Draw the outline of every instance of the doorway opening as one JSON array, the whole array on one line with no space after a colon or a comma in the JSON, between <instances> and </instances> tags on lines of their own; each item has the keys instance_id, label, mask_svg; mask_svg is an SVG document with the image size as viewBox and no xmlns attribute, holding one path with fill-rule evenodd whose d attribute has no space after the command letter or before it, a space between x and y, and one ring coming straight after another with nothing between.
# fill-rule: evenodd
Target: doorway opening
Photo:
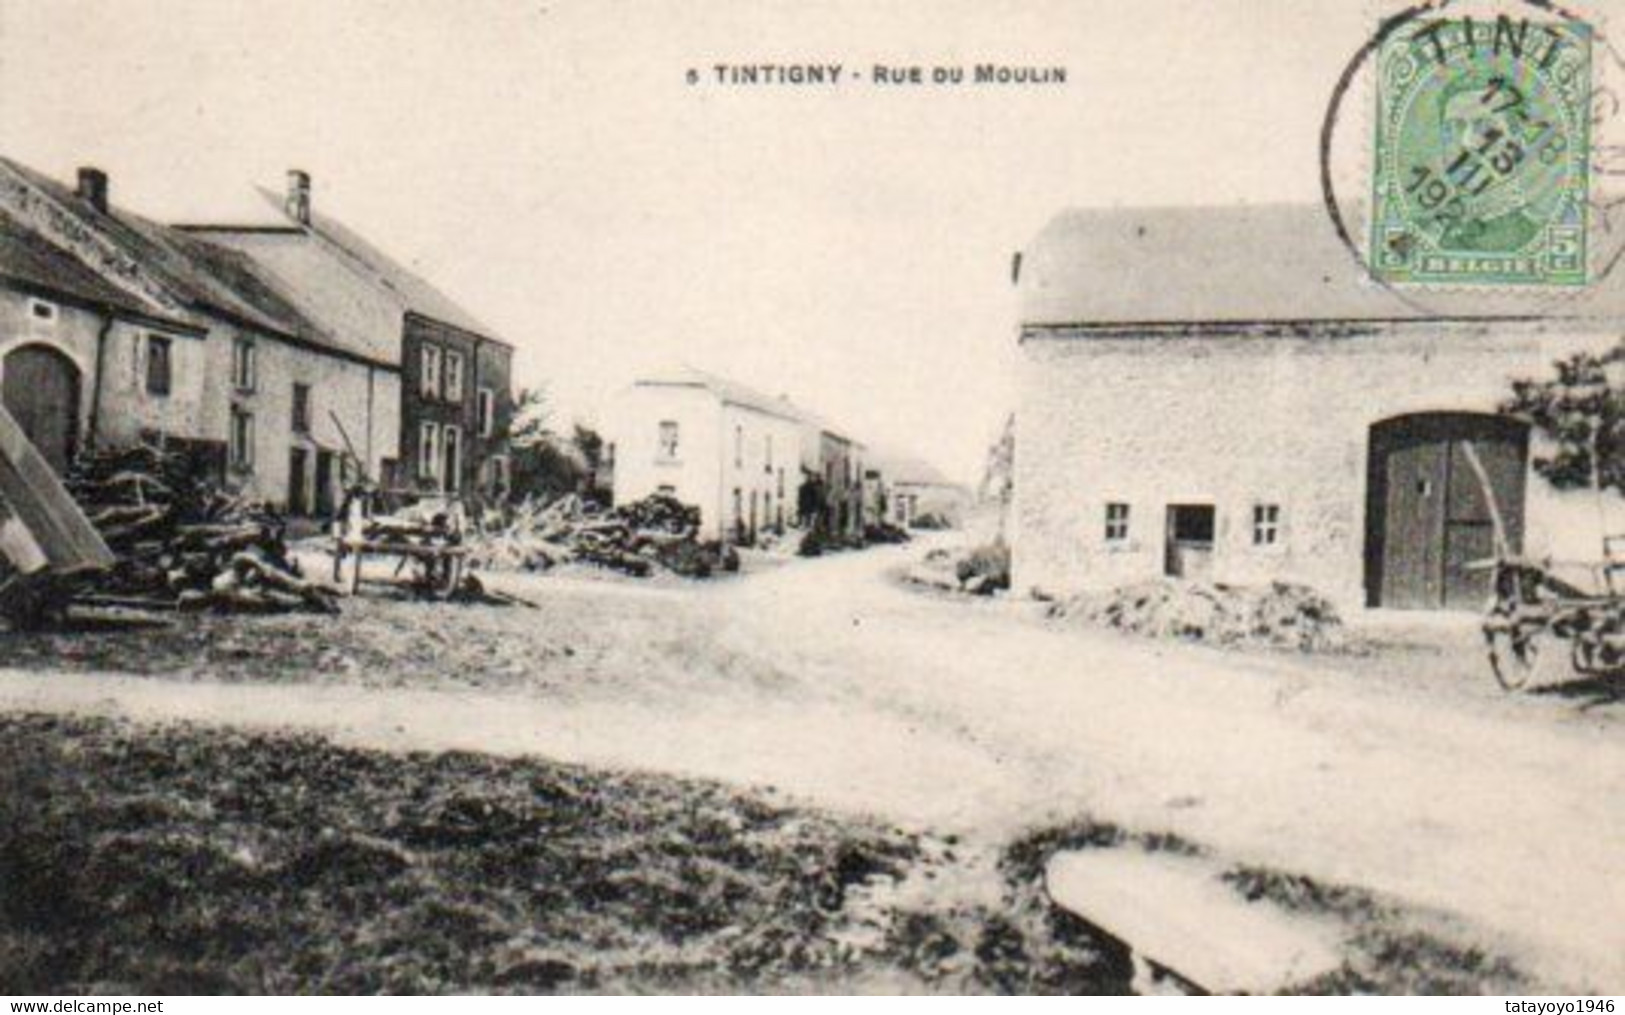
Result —
<instances>
[{"instance_id":1,"label":"doorway opening","mask_svg":"<svg viewBox=\"0 0 1625 1015\"><path fill-rule=\"evenodd\" d=\"M1216 511L1212 504L1172 504L1167 507L1166 524L1165 575L1172 577L1198 579L1205 578L1210 574L1215 543Z\"/></svg>"}]
</instances>

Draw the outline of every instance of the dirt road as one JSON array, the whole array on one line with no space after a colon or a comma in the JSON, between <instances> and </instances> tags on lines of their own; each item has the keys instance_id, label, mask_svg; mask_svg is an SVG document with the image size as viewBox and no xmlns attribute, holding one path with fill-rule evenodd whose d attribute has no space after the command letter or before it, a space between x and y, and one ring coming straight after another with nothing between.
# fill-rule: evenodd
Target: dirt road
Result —
<instances>
[{"instance_id":1,"label":"dirt road","mask_svg":"<svg viewBox=\"0 0 1625 1015\"><path fill-rule=\"evenodd\" d=\"M557 695L490 689L374 689L342 683L307 685L218 684L0 670L0 708L81 711L326 730L343 742L389 748L463 748L701 775L775 789L821 806L870 813L990 842L1086 814L1140 831L1173 831L1231 862L1261 865L1371 890L1460 919L1464 933L1558 990L1625 991L1625 807L1625 745L1615 710L1581 712L1558 700L1499 699L1487 691L1408 686L1402 676L1374 681L1280 657L1234 655L1042 628L1020 604L948 602L899 589L886 575L909 551L883 550L788 565L738 581L689 590L537 586L545 611L508 613L517 633L545 624L547 596L590 596L607 620L628 604L672 620L666 674ZM646 643L624 658L629 667L649 657Z\"/></svg>"}]
</instances>

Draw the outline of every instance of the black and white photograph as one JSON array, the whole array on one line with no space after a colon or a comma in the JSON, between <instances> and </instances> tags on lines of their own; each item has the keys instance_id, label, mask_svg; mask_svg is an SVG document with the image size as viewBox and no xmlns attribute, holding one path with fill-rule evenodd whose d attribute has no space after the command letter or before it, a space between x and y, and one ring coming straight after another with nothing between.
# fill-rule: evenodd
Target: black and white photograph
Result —
<instances>
[{"instance_id":1,"label":"black and white photograph","mask_svg":"<svg viewBox=\"0 0 1625 1015\"><path fill-rule=\"evenodd\" d=\"M1624 4L1607 0L0 0L0 989L13 1011L155 1013L183 995L1239 995L1480 996L1486 1011L1610 1014L1625 985L1625 70Z\"/></svg>"}]
</instances>

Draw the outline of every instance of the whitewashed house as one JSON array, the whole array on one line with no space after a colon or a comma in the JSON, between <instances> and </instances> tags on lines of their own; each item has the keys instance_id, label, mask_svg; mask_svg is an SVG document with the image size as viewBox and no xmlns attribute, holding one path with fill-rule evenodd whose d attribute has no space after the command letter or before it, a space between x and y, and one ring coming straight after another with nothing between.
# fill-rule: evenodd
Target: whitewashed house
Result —
<instances>
[{"instance_id":1,"label":"whitewashed house","mask_svg":"<svg viewBox=\"0 0 1625 1015\"><path fill-rule=\"evenodd\" d=\"M615 397L606 415L605 438L612 445L614 460L613 497L620 504L663 493L701 509L702 538L749 543L765 530L781 530L794 521L801 465L804 422L790 403L720 377L686 367L644 376Z\"/></svg>"}]
</instances>

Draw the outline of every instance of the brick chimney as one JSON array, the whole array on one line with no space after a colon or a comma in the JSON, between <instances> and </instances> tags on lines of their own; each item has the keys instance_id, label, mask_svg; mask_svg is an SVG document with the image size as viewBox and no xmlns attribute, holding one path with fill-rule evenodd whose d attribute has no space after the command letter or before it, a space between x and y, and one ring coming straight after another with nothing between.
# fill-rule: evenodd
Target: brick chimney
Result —
<instances>
[{"instance_id":1,"label":"brick chimney","mask_svg":"<svg viewBox=\"0 0 1625 1015\"><path fill-rule=\"evenodd\" d=\"M105 214L108 210L108 179L104 171L91 167L80 167L77 172L77 196L91 205L99 212Z\"/></svg>"},{"instance_id":2,"label":"brick chimney","mask_svg":"<svg viewBox=\"0 0 1625 1015\"><path fill-rule=\"evenodd\" d=\"M287 174L287 189L284 207L286 214L292 219L302 225L310 225L311 203L311 178L307 172L296 169L290 169Z\"/></svg>"}]
</instances>

